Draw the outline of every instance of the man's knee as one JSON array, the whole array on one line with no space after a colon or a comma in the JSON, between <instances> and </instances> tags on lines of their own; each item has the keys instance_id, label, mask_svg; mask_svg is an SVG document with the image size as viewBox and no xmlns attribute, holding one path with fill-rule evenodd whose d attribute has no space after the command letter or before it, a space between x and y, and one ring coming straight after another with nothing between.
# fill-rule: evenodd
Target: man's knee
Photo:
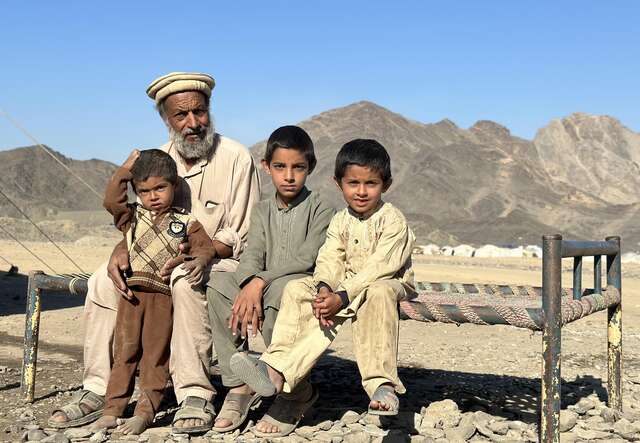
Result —
<instances>
[{"instance_id":1,"label":"man's knee","mask_svg":"<svg viewBox=\"0 0 640 443\"><path fill-rule=\"evenodd\" d=\"M109 276L107 270L108 262L105 262L97 268L95 272L90 277L88 281L88 288L86 304L90 303L94 303L99 306L112 310L117 310L118 303L121 296L116 289L115 285Z\"/></svg>"}]
</instances>

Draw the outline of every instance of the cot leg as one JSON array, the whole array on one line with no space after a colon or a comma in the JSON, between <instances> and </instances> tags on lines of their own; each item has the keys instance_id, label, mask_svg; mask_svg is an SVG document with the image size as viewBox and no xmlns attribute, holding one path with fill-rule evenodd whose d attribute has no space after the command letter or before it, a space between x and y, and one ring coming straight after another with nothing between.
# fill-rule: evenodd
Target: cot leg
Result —
<instances>
[{"instance_id":1,"label":"cot leg","mask_svg":"<svg viewBox=\"0 0 640 443\"><path fill-rule=\"evenodd\" d=\"M622 360L622 309L621 302L616 305L608 307L608 381L607 385L608 397L608 406L622 412L622 392L621 388ZM620 251L615 255L611 256L607 256L607 284L615 287L620 291L621 297L621 264ZM620 246L620 237L607 237L606 240L615 242Z\"/></svg>"},{"instance_id":2,"label":"cot leg","mask_svg":"<svg viewBox=\"0 0 640 443\"><path fill-rule=\"evenodd\" d=\"M41 305L40 294L41 290L37 285L35 280L36 274L43 274L39 271L33 271L29 273L27 297L24 345L24 354L22 368L22 374L21 387L23 396L25 401L31 403L34 399L35 382L40 319Z\"/></svg>"},{"instance_id":3,"label":"cot leg","mask_svg":"<svg viewBox=\"0 0 640 443\"><path fill-rule=\"evenodd\" d=\"M561 257L562 237L558 235L543 236L543 264L542 287L544 325L543 330L543 354L540 405L541 409L539 433L540 441L547 443L559 443L560 439L559 430L559 418L561 403L561 270Z\"/></svg>"}]
</instances>

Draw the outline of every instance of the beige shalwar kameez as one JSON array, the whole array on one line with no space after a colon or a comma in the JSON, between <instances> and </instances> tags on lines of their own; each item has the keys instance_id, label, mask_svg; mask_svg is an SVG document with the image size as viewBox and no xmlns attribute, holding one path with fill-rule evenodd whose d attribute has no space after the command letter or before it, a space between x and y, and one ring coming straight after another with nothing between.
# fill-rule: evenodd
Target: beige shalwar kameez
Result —
<instances>
[{"instance_id":1,"label":"beige shalwar kameez","mask_svg":"<svg viewBox=\"0 0 640 443\"><path fill-rule=\"evenodd\" d=\"M370 397L382 383L391 383L400 394L406 391L397 374L398 332L399 328L398 301L409 292L414 291L413 272L411 268L411 253L415 238L402 213L389 203L383 203L379 209L367 219L362 219L348 208L341 211L333 218L327 231L327 240L320 250L313 276L290 282L285 288L274 330L271 344L261 359L284 375L285 381L284 392L290 392L304 378L331 343L342 325L348 318L352 319L354 350L364 389ZM334 317L335 326L330 329L322 328L313 313L312 303L320 283L324 283L336 291L346 291L350 303Z\"/></svg>"}]
</instances>

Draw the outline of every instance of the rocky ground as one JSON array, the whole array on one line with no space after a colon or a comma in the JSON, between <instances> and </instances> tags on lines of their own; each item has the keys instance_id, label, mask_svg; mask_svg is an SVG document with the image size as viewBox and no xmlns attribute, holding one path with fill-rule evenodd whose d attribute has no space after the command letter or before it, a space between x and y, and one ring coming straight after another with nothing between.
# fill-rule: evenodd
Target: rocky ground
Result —
<instances>
[{"instance_id":1,"label":"rocky ground","mask_svg":"<svg viewBox=\"0 0 640 443\"><path fill-rule=\"evenodd\" d=\"M401 414L393 419L366 415L367 398L360 385L354 361L349 327L344 329L312 374L312 380L322 388L321 397L293 435L276 441L291 442L313 441L324 442L448 442L481 441L512 442L537 441L538 397L541 360L541 335L530 331L500 326L433 324L405 321L401 323L399 373L407 388L407 394L401 397ZM0 440L7 441L113 441L134 439L114 433L91 434L82 429L58 433L46 428L46 419L55 406L68 400L81 383L82 369L81 297L50 295L44 296L35 403L22 404L19 385L24 321L23 300L26 282L23 276L0 275ZM606 407L606 315L599 313L563 328L562 441L640 441L640 267L624 268L623 280L624 290L624 414L619 414ZM448 257L416 257L416 269L419 280L540 284L540 261L531 259L467 259ZM169 407L159 415L156 425L136 440L187 442L187 435L171 435L169 423L175 408ZM190 441L258 441L250 429L269 406L266 400L239 432L222 436L213 434L191 437ZM69 244L84 266L93 269L105 258L110 245L90 248ZM20 263L21 273L29 267L26 256ZM51 256L52 264L62 268L65 264ZM570 282L569 274L564 274L563 282ZM215 403L219 409L222 398L221 394ZM258 341L254 346L257 351L263 349ZM589 279L585 268L585 287Z\"/></svg>"}]
</instances>

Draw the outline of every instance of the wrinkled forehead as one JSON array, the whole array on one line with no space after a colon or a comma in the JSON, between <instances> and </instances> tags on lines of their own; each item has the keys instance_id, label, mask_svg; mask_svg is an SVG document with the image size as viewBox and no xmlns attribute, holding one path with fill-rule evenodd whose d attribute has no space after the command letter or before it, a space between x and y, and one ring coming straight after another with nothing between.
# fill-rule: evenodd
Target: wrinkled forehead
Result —
<instances>
[{"instance_id":1,"label":"wrinkled forehead","mask_svg":"<svg viewBox=\"0 0 640 443\"><path fill-rule=\"evenodd\" d=\"M174 110L187 111L197 109L209 109L209 98L204 94L197 91L185 91L169 95L163 102L162 105L166 111Z\"/></svg>"}]
</instances>

